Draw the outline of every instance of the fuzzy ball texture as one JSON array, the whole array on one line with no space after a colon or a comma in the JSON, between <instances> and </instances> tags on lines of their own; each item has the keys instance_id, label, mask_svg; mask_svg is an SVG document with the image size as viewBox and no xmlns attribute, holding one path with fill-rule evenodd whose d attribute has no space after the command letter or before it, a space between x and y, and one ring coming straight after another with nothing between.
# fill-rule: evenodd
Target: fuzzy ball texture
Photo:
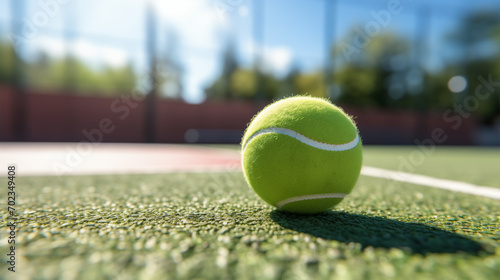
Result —
<instances>
[{"instance_id":1,"label":"fuzzy ball texture","mask_svg":"<svg viewBox=\"0 0 500 280\"><path fill-rule=\"evenodd\" d=\"M342 201L344 196L351 192L359 176L362 163L362 144L356 126L351 118L343 110L324 99L303 96L283 99L273 103L265 108L255 116L246 130L242 140L242 165L247 182L261 198L269 204L285 211L308 214L316 213L329 210Z\"/></svg>"}]
</instances>

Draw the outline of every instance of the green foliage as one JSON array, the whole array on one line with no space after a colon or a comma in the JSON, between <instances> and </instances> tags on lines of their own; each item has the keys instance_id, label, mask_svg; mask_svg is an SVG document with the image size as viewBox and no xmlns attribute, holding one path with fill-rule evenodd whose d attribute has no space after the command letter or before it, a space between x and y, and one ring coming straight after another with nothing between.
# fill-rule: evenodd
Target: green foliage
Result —
<instances>
[{"instance_id":1,"label":"green foliage","mask_svg":"<svg viewBox=\"0 0 500 280\"><path fill-rule=\"evenodd\" d=\"M227 51L224 56L225 66L220 77L207 89L208 96L214 98L260 99L265 98L269 100L286 96L301 94L324 97L331 97L341 104L360 107L374 107L386 109L410 109L422 111L437 110L443 111L464 102L468 95L474 95L481 82L478 77L496 82L500 81L500 17L497 12L486 11L467 15L463 18L461 25L449 38L450 47L458 47L462 54L462 59L454 60L438 72L429 72L422 68L421 63L414 56L422 50L411 49L412 43L402 36L391 32L382 32L378 35L359 40L359 30L354 28L336 45L332 47L331 59L336 62L333 77L326 77L341 90L339 96L328 96L325 84L324 72L320 70L306 72L294 67L286 77L279 79L270 74L263 75L259 80L259 73L250 69L239 69L234 52ZM500 90L494 90L486 100L479 100L478 109L472 112L485 123L492 123L500 114ZM448 87L448 81L455 75L464 75L468 82L468 88L465 93L455 94ZM485 46L490 46L488 52L483 51ZM360 42L364 43L361 47Z\"/></svg>"},{"instance_id":2,"label":"green foliage","mask_svg":"<svg viewBox=\"0 0 500 280\"><path fill-rule=\"evenodd\" d=\"M33 62L25 62L25 78L28 87L44 90L48 92L55 90L70 90L80 94L109 95L119 94L129 92L135 87L137 78L132 65L129 64L122 67L113 67L105 66L95 69L90 67L74 57L69 57L62 59L55 59L49 56L45 53L39 53ZM10 44L0 42L0 82L8 83L13 81L14 77L13 68L15 53Z\"/></svg>"},{"instance_id":3,"label":"green foliage","mask_svg":"<svg viewBox=\"0 0 500 280\"><path fill-rule=\"evenodd\" d=\"M236 68L226 77L221 76L210 86L205 90L209 98L222 99L241 99L252 100L258 97L258 93L261 92L259 98L266 100L271 100L279 96L280 90L279 92L280 81L270 74L260 72L253 69Z\"/></svg>"},{"instance_id":4,"label":"green foliage","mask_svg":"<svg viewBox=\"0 0 500 280\"><path fill-rule=\"evenodd\" d=\"M338 71L335 76L336 83L340 85L343 93L339 98L339 102L346 104L363 106L364 105L375 105L375 101L373 97L373 93L375 88L375 80L376 76L373 69L351 65L347 65Z\"/></svg>"},{"instance_id":5,"label":"green foliage","mask_svg":"<svg viewBox=\"0 0 500 280\"><path fill-rule=\"evenodd\" d=\"M410 106L410 96L396 100L391 100L388 91L388 81L395 73L404 78L408 69L409 43L405 40L392 33L383 33L378 36L371 38L369 44L364 48L359 50L359 54L351 61L343 64L337 69L334 77L330 77L341 89L341 94L338 101L344 104L356 106L378 106L384 108L406 108ZM223 68L220 75L206 91L210 98L265 99L270 100L280 97L301 94L320 97L327 97L324 74L322 70L303 72L296 68L292 69L286 77L279 79L270 74L262 73L252 69L240 69L234 54L229 46L223 56ZM333 53L334 60L339 60L342 54L337 51ZM352 31L344 41L349 42L356 34Z\"/></svg>"},{"instance_id":6,"label":"green foliage","mask_svg":"<svg viewBox=\"0 0 500 280\"><path fill-rule=\"evenodd\" d=\"M335 74L334 79L335 83L341 88L341 94L339 98L339 102L355 106L375 106L383 108L408 108L410 104L407 100L411 98L408 93L406 78L410 70L409 63L409 57L410 51L409 44L404 38L392 33L382 33L367 40L364 47L360 48L354 43L355 39L358 35L356 31L352 30L341 43L332 50L332 55L335 60L339 62L339 67ZM346 46L353 50L357 50L350 53L346 53Z\"/></svg>"},{"instance_id":7,"label":"green foliage","mask_svg":"<svg viewBox=\"0 0 500 280\"><path fill-rule=\"evenodd\" d=\"M12 47L8 44L2 43L0 40L0 82L8 82L12 80L13 78L13 65L14 51Z\"/></svg>"},{"instance_id":8,"label":"green foliage","mask_svg":"<svg viewBox=\"0 0 500 280\"><path fill-rule=\"evenodd\" d=\"M306 73L302 73L298 75L295 79L294 83L297 90L296 94L305 94L310 96L319 97L326 97L325 85L323 76L323 72L317 71L316 72Z\"/></svg>"},{"instance_id":9,"label":"green foliage","mask_svg":"<svg viewBox=\"0 0 500 280\"><path fill-rule=\"evenodd\" d=\"M483 11L467 15L463 19L459 28L449 36L450 43L459 49L462 55L459 60L449 65L447 71L462 75L468 80L468 87L466 91L456 96L457 102L464 102L468 96L477 96L476 91L481 84L481 79L488 80L491 76L491 80L497 83L500 81L500 15L495 11ZM492 123L500 113L500 91L497 86L494 91L490 91L489 97L483 100L479 98L475 98L479 103L476 113L484 123ZM489 49L484 47L489 45Z\"/></svg>"},{"instance_id":10,"label":"green foliage","mask_svg":"<svg viewBox=\"0 0 500 280\"><path fill-rule=\"evenodd\" d=\"M279 96L280 82L271 74L265 73L254 68L250 69L240 67L236 57L236 55L233 44L229 43L222 55L222 67L221 75L209 86L205 90L208 98L217 99L248 99L246 100L259 99L270 100Z\"/></svg>"},{"instance_id":11,"label":"green foliage","mask_svg":"<svg viewBox=\"0 0 500 280\"><path fill-rule=\"evenodd\" d=\"M134 87L136 82L136 76L132 67L130 64L119 68L107 67L97 70L91 68L79 60L72 57L58 60L53 60L45 54L40 54L34 63L28 69L28 80L31 87L50 90L63 88L84 94L112 95L131 91Z\"/></svg>"},{"instance_id":12,"label":"green foliage","mask_svg":"<svg viewBox=\"0 0 500 280\"><path fill-rule=\"evenodd\" d=\"M237 69L230 78L230 84L231 92L233 92L235 96L241 98L248 99L252 98L258 87L257 84L258 76L254 71L246 69Z\"/></svg>"}]
</instances>

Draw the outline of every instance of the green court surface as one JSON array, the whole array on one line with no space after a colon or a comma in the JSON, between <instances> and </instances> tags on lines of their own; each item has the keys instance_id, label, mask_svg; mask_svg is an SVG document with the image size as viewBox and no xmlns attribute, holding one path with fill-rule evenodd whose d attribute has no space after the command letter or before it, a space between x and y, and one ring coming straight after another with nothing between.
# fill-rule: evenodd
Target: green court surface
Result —
<instances>
[{"instance_id":1,"label":"green court surface","mask_svg":"<svg viewBox=\"0 0 500 280\"><path fill-rule=\"evenodd\" d=\"M445 179L460 181L471 183L476 185L494 187L500 188L500 148L474 148L452 147L444 147L434 148L426 146L420 147L412 147L404 146L400 147L388 146L367 146L364 150L364 165L378 167L387 169L419 174Z\"/></svg>"},{"instance_id":2,"label":"green court surface","mask_svg":"<svg viewBox=\"0 0 500 280\"><path fill-rule=\"evenodd\" d=\"M223 173L77 176L57 177L17 177L17 207L18 219L16 276L22 279L496 279L500 273L500 201L481 197L393 181L361 176L353 192L333 211L311 216L303 216L279 212L262 202L246 184L241 172ZM443 178L499 187L492 154L500 151L458 148L439 149L416 171ZM397 157L407 155L413 149L366 147L365 164L397 170ZM7 229L0 231L2 253L7 251ZM0 278L13 279L2 260ZM0 198L5 202L7 193L3 191ZM0 178L0 184L6 186L6 178ZM2 223L6 225L4 209Z\"/></svg>"}]
</instances>

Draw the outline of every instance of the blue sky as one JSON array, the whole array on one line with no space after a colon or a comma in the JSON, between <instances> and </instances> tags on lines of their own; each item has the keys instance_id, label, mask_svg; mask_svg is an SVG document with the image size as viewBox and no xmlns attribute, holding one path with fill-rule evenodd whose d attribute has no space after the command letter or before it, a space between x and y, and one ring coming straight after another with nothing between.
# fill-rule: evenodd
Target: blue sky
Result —
<instances>
[{"instance_id":1,"label":"blue sky","mask_svg":"<svg viewBox=\"0 0 500 280\"><path fill-rule=\"evenodd\" d=\"M176 46L176 58L184 68L183 82L185 87L184 100L195 103L204 101L203 89L219 74L221 53L229 37L235 39L241 64L251 65L256 50L262 49L266 70L283 76L293 64L307 71L321 68L325 57L325 0L263 0L264 13L263 20L264 27L263 42L256 39L253 30L253 18L256 8L251 0L152 0L159 17L157 38L159 51L166 54L169 45L167 41L168 34L174 34L178 38ZM25 57L42 50L55 57L64 55L68 49L63 36L65 28L75 30L71 51L93 66L106 65L122 65L131 61L139 71L144 71L146 65L145 46L145 14L147 0L26 0L26 17L20 22L33 24L43 12L46 16L26 42ZM442 44L444 35L455 29L462 14L475 9L498 8L498 0L455 1L451 0L432 1L428 0L400 0L401 13L392 15L388 26L382 28L383 31L392 31L413 40L417 25L416 8L429 5L432 12L425 64L428 68L438 69L448 60L453 59L453 54ZM354 24L363 27L373 19L372 11L387 10L390 0L359 0L347 1L337 0L336 10L332 15L335 24L333 40L339 41ZM6 40L11 33L11 0L0 0L0 35Z\"/></svg>"}]
</instances>

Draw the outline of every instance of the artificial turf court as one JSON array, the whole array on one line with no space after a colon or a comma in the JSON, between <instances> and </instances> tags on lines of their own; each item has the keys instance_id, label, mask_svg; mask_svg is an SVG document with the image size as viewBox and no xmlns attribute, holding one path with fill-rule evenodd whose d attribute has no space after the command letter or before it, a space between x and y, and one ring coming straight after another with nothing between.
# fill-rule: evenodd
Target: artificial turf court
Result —
<instances>
[{"instance_id":1,"label":"artificial turf court","mask_svg":"<svg viewBox=\"0 0 500 280\"><path fill-rule=\"evenodd\" d=\"M303 216L278 212L260 200L246 184L241 172L174 172L155 174L67 176L20 176L17 180L18 229L17 238L19 255L16 276L20 279L497 279L500 274L500 201L487 198L383 179L361 176L352 194L333 211L313 216ZM414 165L416 173L499 188L500 149L437 148L421 165ZM364 160L365 165L397 170L401 156L408 159L416 148L400 147L365 147ZM3 261L1 277L12 279ZM6 230L2 230L2 252L6 250ZM1 200L6 201L6 192L1 192ZM3 186L7 180L4 176L0 181Z\"/></svg>"}]
</instances>

